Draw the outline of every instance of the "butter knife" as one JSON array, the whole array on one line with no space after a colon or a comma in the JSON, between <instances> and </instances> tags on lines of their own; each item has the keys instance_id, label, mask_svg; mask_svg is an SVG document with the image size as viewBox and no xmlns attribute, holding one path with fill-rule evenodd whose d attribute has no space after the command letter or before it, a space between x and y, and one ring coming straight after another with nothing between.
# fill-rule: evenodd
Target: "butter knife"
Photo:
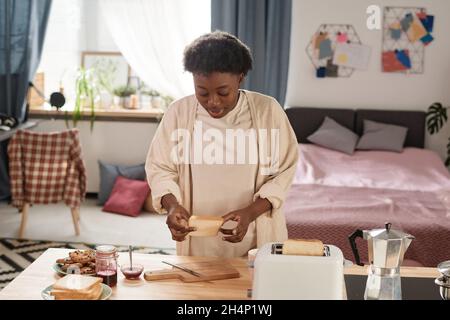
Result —
<instances>
[{"instance_id":1,"label":"butter knife","mask_svg":"<svg viewBox=\"0 0 450 320\"><path fill-rule=\"evenodd\" d=\"M201 274L197 272L187 268L170 263L166 261L163 261L161 262L169 265L173 267L184 271L198 277L201 277Z\"/></svg>"}]
</instances>

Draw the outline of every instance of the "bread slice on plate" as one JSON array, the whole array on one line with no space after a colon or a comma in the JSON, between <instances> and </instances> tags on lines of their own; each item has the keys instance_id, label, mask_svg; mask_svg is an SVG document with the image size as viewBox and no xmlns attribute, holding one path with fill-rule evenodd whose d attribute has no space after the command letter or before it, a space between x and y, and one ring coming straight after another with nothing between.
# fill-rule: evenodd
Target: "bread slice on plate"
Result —
<instances>
[{"instance_id":1,"label":"bread slice on plate","mask_svg":"<svg viewBox=\"0 0 450 320\"><path fill-rule=\"evenodd\" d=\"M69 274L60 279L56 281L51 290L50 295L54 296L56 300L96 300L100 298L103 289L102 284L102 278L98 277L94 277L76 274Z\"/></svg>"},{"instance_id":2,"label":"bread slice on plate","mask_svg":"<svg viewBox=\"0 0 450 320\"><path fill-rule=\"evenodd\" d=\"M101 283L99 283L95 285L90 289L86 291L63 290L59 289L52 289L50 293L51 295L55 297L55 300L98 300L101 296L103 288Z\"/></svg>"},{"instance_id":3,"label":"bread slice on plate","mask_svg":"<svg viewBox=\"0 0 450 320\"><path fill-rule=\"evenodd\" d=\"M60 290L85 292L88 291L97 284L99 284L102 282L102 278L76 274L69 274L56 281L54 285L53 284L53 289L60 289Z\"/></svg>"}]
</instances>

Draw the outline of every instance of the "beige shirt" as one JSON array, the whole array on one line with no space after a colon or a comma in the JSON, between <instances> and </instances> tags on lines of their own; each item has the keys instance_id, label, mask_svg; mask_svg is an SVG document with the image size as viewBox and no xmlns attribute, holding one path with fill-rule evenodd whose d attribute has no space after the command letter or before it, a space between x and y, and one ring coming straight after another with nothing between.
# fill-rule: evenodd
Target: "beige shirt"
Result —
<instances>
[{"instance_id":1,"label":"beige shirt","mask_svg":"<svg viewBox=\"0 0 450 320\"><path fill-rule=\"evenodd\" d=\"M279 132L279 143L270 147L268 152L279 156L274 158L270 158L268 163L258 163L257 177L255 183L254 201L259 197L269 200L272 205L272 209L260 215L256 220L257 248L269 242L278 242L286 240L288 235L285 218L281 209L294 176L298 159L298 144L295 134L283 109L274 98L256 92L241 90L241 94L245 94L247 99L252 121L252 125L259 133L262 129L270 132L274 130ZM147 155L145 168L155 210L160 213L166 213L161 204L161 198L166 194L170 193L174 195L180 204L192 213L192 172L190 163L173 161L172 152L177 146L181 146L181 153L189 154L180 140L193 133L198 102L194 94L175 101L170 105L156 131ZM190 255L190 237L186 237L185 241L177 242L177 255ZM261 152L262 140L258 138L257 145Z\"/></svg>"},{"instance_id":2,"label":"beige shirt","mask_svg":"<svg viewBox=\"0 0 450 320\"><path fill-rule=\"evenodd\" d=\"M210 137L212 138L206 143L210 149L221 150L220 156L198 164L194 164L193 147L191 151L192 185L192 214L199 215L209 215L222 216L232 211L244 208L252 204L255 191L255 182L257 174L257 163L251 163L249 157L245 157L245 164L237 163L239 149L236 139L234 144L227 143L226 139ZM233 243L222 240L223 234L219 232L216 237L190 237L190 255L201 256L237 257L246 255L249 250L256 247L255 222L251 222L245 236L241 242ZM197 103L196 118L197 129L201 131L205 137L211 129L221 133L221 137L226 137L226 130L248 130L252 128L252 121L246 97L241 93L235 107L223 117L218 119L211 117L201 105ZM236 227L236 222L229 221L224 224L224 228L230 229ZM247 140L245 154L249 155L249 141ZM234 161L227 163L226 158L227 153Z\"/></svg>"}]
</instances>

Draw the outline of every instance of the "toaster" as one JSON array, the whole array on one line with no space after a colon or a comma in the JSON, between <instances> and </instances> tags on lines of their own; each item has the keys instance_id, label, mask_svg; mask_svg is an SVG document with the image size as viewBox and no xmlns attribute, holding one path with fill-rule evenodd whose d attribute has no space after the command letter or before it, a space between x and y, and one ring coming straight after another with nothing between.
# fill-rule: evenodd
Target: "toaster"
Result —
<instances>
[{"instance_id":1,"label":"toaster","mask_svg":"<svg viewBox=\"0 0 450 320\"><path fill-rule=\"evenodd\" d=\"M258 250L254 263L254 267L252 293L252 299L264 300L342 300L345 296L345 290L343 270L343 255L341 251L338 247L331 245L324 245L324 252L323 256L282 255L283 243L267 243Z\"/></svg>"}]
</instances>

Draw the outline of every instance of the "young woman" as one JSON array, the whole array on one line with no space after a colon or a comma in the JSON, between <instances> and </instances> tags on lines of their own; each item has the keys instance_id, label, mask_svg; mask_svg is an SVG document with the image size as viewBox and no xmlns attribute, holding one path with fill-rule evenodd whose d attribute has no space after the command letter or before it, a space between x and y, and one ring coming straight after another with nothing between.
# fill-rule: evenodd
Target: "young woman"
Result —
<instances>
[{"instance_id":1,"label":"young woman","mask_svg":"<svg viewBox=\"0 0 450 320\"><path fill-rule=\"evenodd\" d=\"M287 230L284 215L280 210L295 173L298 156L297 140L283 109L274 98L258 93L239 89L252 64L252 58L249 48L233 35L217 31L202 36L191 43L184 51L184 68L193 74L195 94L173 102L163 117L151 144L146 163L146 170L155 209L161 212L168 211L167 222L173 239L177 241L177 254L184 255L232 257L245 256L250 249L258 247L268 242L287 240ZM188 227L188 221L191 214L223 216L224 223L217 237L190 237L188 233L195 229Z\"/></svg>"}]
</instances>

